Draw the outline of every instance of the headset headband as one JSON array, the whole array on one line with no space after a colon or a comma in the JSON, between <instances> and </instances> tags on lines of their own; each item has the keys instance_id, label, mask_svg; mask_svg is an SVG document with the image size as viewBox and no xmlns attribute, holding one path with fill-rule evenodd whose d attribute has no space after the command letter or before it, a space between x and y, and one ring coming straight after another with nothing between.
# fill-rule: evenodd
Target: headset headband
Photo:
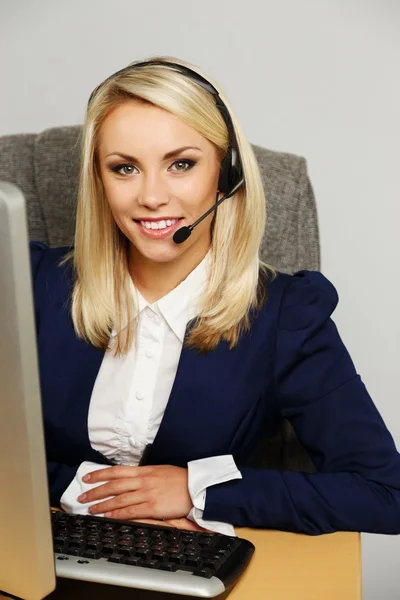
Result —
<instances>
[{"instance_id":1,"label":"headset headband","mask_svg":"<svg viewBox=\"0 0 400 600\"><path fill-rule=\"evenodd\" d=\"M227 127L229 138L229 146L227 154L222 161L218 187L220 191L226 193L235 187L243 178L243 171L232 121L228 110L215 87L201 75L188 67L169 61L150 60L145 62L134 63L121 69L110 76L94 89L89 98L88 105L89 106L98 92L105 84L116 76L135 69L150 66L162 66L174 69L192 80L212 95Z\"/></svg>"}]
</instances>

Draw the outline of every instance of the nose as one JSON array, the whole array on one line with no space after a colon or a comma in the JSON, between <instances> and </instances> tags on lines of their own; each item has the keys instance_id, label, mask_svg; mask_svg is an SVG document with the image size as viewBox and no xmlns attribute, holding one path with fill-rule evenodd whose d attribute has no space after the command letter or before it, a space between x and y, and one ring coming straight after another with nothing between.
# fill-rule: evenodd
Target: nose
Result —
<instances>
[{"instance_id":1,"label":"nose","mask_svg":"<svg viewBox=\"0 0 400 600\"><path fill-rule=\"evenodd\" d=\"M145 174L142 174L141 183L138 196L138 204L151 210L156 210L161 206L168 204L169 200L169 194L166 183L162 179L158 173L153 172Z\"/></svg>"}]
</instances>

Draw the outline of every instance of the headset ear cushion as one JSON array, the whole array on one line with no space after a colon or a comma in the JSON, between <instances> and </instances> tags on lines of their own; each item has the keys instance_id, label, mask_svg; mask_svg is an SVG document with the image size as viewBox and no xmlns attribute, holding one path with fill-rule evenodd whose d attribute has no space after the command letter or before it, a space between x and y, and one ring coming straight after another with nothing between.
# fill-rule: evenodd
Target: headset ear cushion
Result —
<instances>
[{"instance_id":1,"label":"headset ear cushion","mask_svg":"<svg viewBox=\"0 0 400 600\"><path fill-rule=\"evenodd\" d=\"M241 169L237 166L232 164L229 171L230 189L233 189L239 182L242 178L242 173Z\"/></svg>"},{"instance_id":2,"label":"headset ear cushion","mask_svg":"<svg viewBox=\"0 0 400 600\"><path fill-rule=\"evenodd\" d=\"M224 158L221 163L220 173L219 177L218 188L222 193L227 193L232 188L230 178L231 180L230 174L231 168L230 159L230 152Z\"/></svg>"}]
</instances>

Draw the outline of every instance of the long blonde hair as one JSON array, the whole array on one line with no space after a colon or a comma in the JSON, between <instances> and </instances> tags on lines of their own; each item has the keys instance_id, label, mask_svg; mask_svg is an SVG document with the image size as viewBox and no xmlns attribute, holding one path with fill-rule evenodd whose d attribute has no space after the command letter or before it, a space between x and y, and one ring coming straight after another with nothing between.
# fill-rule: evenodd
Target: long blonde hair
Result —
<instances>
[{"instance_id":1,"label":"long blonde hair","mask_svg":"<svg viewBox=\"0 0 400 600\"><path fill-rule=\"evenodd\" d=\"M151 103L175 115L215 145L221 156L226 154L230 143L227 128L211 94L180 72L163 65L147 65L138 69L126 69L107 79L93 94L89 103L83 132L81 162L74 249L70 256L73 262L75 278L72 302L72 318L77 335L99 348L108 349L112 328L117 331L115 349L116 354L125 354L134 340L136 307L129 282L128 257L128 240L116 225L106 198L96 164L96 148L99 129L104 119L116 105L132 98ZM242 332L250 327L249 313L252 309L260 307L265 297L265 287L260 280L274 273L273 269L259 260L259 250L266 220L265 197L259 168L254 153L224 95L219 93L230 113L240 153L245 184L234 196L219 206L213 221L209 282L201 301L199 314L185 341L187 345L206 351L213 349L222 340L226 340L231 348L236 345ZM156 57L148 60L174 62L202 73L193 65L174 58Z\"/></svg>"}]
</instances>

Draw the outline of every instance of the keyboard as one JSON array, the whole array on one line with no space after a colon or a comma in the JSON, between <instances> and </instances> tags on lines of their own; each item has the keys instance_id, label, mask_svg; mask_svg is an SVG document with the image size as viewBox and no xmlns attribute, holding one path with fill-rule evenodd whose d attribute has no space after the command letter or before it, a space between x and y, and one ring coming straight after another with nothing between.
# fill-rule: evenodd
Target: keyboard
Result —
<instances>
[{"instance_id":1,"label":"keyboard","mask_svg":"<svg viewBox=\"0 0 400 600\"><path fill-rule=\"evenodd\" d=\"M213 533L181 530L171 527L146 524L87 515L83 516L56 511L51 511L55 563L57 576L67 578L198 597L213 597L222 593L235 584L245 569L254 551L254 546L249 540Z\"/></svg>"}]
</instances>

